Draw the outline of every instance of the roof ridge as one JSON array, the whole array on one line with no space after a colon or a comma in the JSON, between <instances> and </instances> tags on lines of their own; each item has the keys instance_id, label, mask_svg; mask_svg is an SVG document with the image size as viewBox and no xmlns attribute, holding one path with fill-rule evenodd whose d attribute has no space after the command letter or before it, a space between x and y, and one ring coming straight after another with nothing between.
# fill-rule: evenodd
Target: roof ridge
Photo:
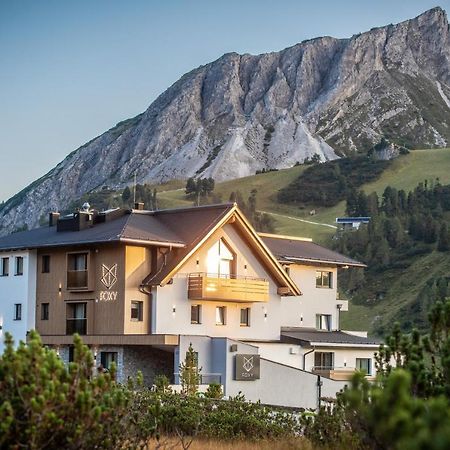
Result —
<instances>
[{"instance_id":1,"label":"roof ridge","mask_svg":"<svg viewBox=\"0 0 450 450\"><path fill-rule=\"evenodd\" d=\"M152 211L148 210L138 210L132 209L131 212L134 213L149 215L157 215L160 213L178 213L180 212L191 211L209 209L231 208L238 204L231 202L225 202L227 203L222 203L207 205L194 206L173 208L169 208L156 210Z\"/></svg>"}]
</instances>

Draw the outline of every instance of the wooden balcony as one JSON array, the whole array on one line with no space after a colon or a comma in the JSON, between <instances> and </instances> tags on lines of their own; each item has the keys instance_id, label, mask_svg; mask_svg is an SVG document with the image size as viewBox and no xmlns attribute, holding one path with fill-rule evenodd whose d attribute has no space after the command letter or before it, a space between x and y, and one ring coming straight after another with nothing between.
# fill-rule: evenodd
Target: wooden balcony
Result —
<instances>
[{"instance_id":1,"label":"wooden balcony","mask_svg":"<svg viewBox=\"0 0 450 450\"><path fill-rule=\"evenodd\" d=\"M265 279L249 277L244 277L232 276L226 277L215 274L199 273L193 273L188 275L188 298L192 300L215 300L237 302L267 302L269 298L269 282Z\"/></svg>"},{"instance_id":2,"label":"wooden balcony","mask_svg":"<svg viewBox=\"0 0 450 450\"><path fill-rule=\"evenodd\" d=\"M356 369L349 367L313 367L312 373L334 380L339 381L349 381L355 373Z\"/></svg>"}]
</instances>

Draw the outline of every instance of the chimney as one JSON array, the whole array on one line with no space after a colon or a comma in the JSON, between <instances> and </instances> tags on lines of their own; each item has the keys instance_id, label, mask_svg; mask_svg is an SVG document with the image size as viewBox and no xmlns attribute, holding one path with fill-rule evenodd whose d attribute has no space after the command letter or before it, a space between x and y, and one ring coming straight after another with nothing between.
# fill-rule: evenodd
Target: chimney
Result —
<instances>
[{"instance_id":1,"label":"chimney","mask_svg":"<svg viewBox=\"0 0 450 450\"><path fill-rule=\"evenodd\" d=\"M144 203L142 202L135 202L134 207L134 209L139 210L144 210Z\"/></svg>"},{"instance_id":2,"label":"chimney","mask_svg":"<svg viewBox=\"0 0 450 450\"><path fill-rule=\"evenodd\" d=\"M56 212L50 212L49 215L49 227L56 226L58 219L59 221L60 213Z\"/></svg>"}]
</instances>

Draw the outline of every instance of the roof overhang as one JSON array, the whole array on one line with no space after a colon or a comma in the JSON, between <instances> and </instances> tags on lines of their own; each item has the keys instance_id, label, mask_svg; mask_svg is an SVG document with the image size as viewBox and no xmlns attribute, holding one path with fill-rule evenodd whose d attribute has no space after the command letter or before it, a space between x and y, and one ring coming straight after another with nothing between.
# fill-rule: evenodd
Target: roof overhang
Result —
<instances>
[{"instance_id":1,"label":"roof overhang","mask_svg":"<svg viewBox=\"0 0 450 450\"><path fill-rule=\"evenodd\" d=\"M271 252L258 235L258 234L239 209L235 203L228 211L196 244L172 269L159 284L163 286L168 283L171 278L177 273L186 262L215 232L228 223L236 224L248 238L251 243L258 251L258 255L264 264L269 270L272 276L277 282L279 286L288 288L291 295L301 295L301 291L285 271L274 255Z\"/></svg>"}]
</instances>

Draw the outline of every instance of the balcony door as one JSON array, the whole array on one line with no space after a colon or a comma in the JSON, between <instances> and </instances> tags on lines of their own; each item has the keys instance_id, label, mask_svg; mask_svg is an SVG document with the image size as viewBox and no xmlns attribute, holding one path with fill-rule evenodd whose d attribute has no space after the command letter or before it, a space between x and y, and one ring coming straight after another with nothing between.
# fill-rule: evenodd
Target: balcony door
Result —
<instances>
[{"instance_id":1,"label":"balcony door","mask_svg":"<svg viewBox=\"0 0 450 450\"><path fill-rule=\"evenodd\" d=\"M323 370L324 369L333 369L334 367L334 353L332 352L315 352L314 357L315 355L315 359L314 366L315 364L315 369Z\"/></svg>"},{"instance_id":2,"label":"balcony door","mask_svg":"<svg viewBox=\"0 0 450 450\"><path fill-rule=\"evenodd\" d=\"M219 239L208 251L207 256L207 272L212 276L222 278L229 278L235 275L235 255L228 245L227 245L223 239Z\"/></svg>"},{"instance_id":3,"label":"balcony door","mask_svg":"<svg viewBox=\"0 0 450 450\"><path fill-rule=\"evenodd\" d=\"M67 266L67 288L74 290L79 289L83 289L88 287L88 253L85 252L81 253L73 253L68 255Z\"/></svg>"},{"instance_id":4,"label":"balcony door","mask_svg":"<svg viewBox=\"0 0 450 450\"><path fill-rule=\"evenodd\" d=\"M87 303L83 302L84 303L71 303L67 304L66 334L69 335L76 333L83 335L87 334Z\"/></svg>"}]
</instances>

